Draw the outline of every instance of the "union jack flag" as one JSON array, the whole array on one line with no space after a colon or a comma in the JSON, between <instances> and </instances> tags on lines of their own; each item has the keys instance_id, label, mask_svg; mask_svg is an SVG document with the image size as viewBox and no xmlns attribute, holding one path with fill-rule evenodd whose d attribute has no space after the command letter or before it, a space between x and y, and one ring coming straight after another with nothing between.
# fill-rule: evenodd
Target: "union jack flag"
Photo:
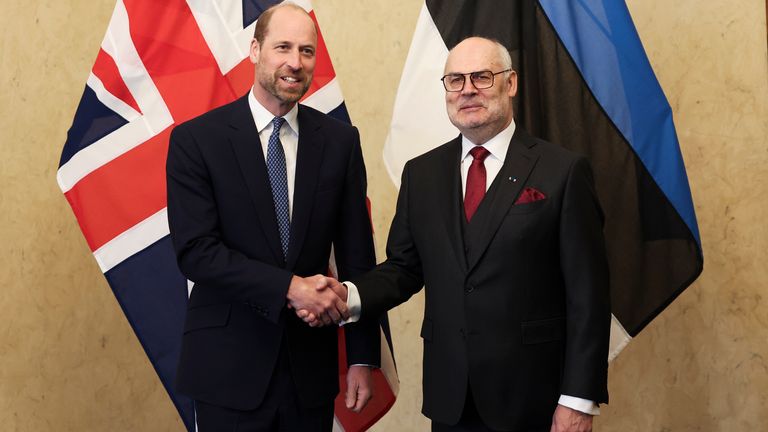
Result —
<instances>
[{"instance_id":1,"label":"union jack flag","mask_svg":"<svg viewBox=\"0 0 768 432\"><path fill-rule=\"evenodd\" d=\"M240 97L248 91L253 81L253 67L247 56L256 20L263 10L280 1L260 0L167 0L160 2L149 0L118 0L78 107L62 153L57 180L76 217L88 244L125 314L188 430L195 431L193 403L190 399L175 392L173 387L187 299L191 286L178 270L169 236L166 208L165 163L170 133L173 126ZM374 373L376 396L360 415L353 415L344 408L343 396L338 397L334 431L357 431L367 429L393 405L397 390L397 381L387 326L384 322L382 333L382 368ZM340 88L322 37L318 32L317 62L313 82L302 103L349 122ZM346 372L344 350L340 349L340 374ZM309 0L296 2L315 16Z\"/></svg>"}]
</instances>

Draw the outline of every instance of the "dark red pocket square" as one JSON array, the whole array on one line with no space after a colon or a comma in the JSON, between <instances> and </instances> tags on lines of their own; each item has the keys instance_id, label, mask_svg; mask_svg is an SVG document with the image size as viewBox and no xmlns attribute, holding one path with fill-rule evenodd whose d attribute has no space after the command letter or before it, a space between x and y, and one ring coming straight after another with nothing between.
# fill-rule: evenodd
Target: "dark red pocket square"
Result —
<instances>
[{"instance_id":1,"label":"dark red pocket square","mask_svg":"<svg viewBox=\"0 0 768 432\"><path fill-rule=\"evenodd\" d=\"M534 202L546 199L546 197L543 193L536 189L531 187L525 187L524 189L515 202L514 205L525 204Z\"/></svg>"}]
</instances>

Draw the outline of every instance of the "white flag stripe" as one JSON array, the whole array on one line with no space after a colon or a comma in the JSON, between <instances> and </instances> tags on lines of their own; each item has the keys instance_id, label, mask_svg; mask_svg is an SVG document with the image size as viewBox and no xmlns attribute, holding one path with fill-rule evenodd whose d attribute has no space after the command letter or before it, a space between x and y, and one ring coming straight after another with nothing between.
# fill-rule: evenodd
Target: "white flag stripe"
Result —
<instances>
[{"instance_id":1,"label":"white flag stripe","mask_svg":"<svg viewBox=\"0 0 768 432\"><path fill-rule=\"evenodd\" d=\"M120 234L102 246L93 253L103 273L105 273L126 259L156 242L169 234L169 229L167 215L167 208L163 209Z\"/></svg>"},{"instance_id":2,"label":"white flag stripe","mask_svg":"<svg viewBox=\"0 0 768 432\"><path fill-rule=\"evenodd\" d=\"M384 163L393 182L398 188L403 167L407 161L458 136L458 130L450 123L445 109L444 89L440 81L448 54L448 50L428 11L425 3L422 8L400 82L395 102L390 131L384 146L383 155Z\"/></svg>"},{"instance_id":3,"label":"white flag stripe","mask_svg":"<svg viewBox=\"0 0 768 432\"><path fill-rule=\"evenodd\" d=\"M316 91L301 102L304 105L308 106L325 113L328 113L339 106L343 101L342 93L336 77L334 77L331 81L321 88Z\"/></svg>"},{"instance_id":4,"label":"white flag stripe","mask_svg":"<svg viewBox=\"0 0 768 432\"><path fill-rule=\"evenodd\" d=\"M142 116L116 130L76 153L73 157L58 169L57 180L62 191L66 194L78 182L93 171L106 164L135 147L144 143L155 135L145 120L147 116Z\"/></svg>"},{"instance_id":5,"label":"white flag stripe","mask_svg":"<svg viewBox=\"0 0 768 432\"><path fill-rule=\"evenodd\" d=\"M394 395L397 396L399 391L399 381L392 352L389 346L383 330L381 330L381 335L380 339L381 343L381 355L380 359L381 365L381 370L386 379L391 390Z\"/></svg>"},{"instance_id":6,"label":"white flag stripe","mask_svg":"<svg viewBox=\"0 0 768 432\"><path fill-rule=\"evenodd\" d=\"M343 426L336 416L334 416L333 423L333 427L332 432L346 432L346 431L343 427Z\"/></svg>"},{"instance_id":7,"label":"white flag stripe","mask_svg":"<svg viewBox=\"0 0 768 432\"><path fill-rule=\"evenodd\" d=\"M87 85L96 95L99 101L108 108L115 112L128 121L132 121L142 115L132 107L120 99L115 96L106 89L101 79L91 72L87 80Z\"/></svg>"},{"instance_id":8,"label":"white flag stripe","mask_svg":"<svg viewBox=\"0 0 768 432\"><path fill-rule=\"evenodd\" d=\"M310 0L291 0L291 3L297 4L298 5L305 9L309 14L313 11L312 4Z\"/></svg>"},{"instance_id":9,"label":"white flag stripe","mask_svg":"<svg viewBox=\"0 0 768 432\"><path fill-rule=\"evenodd\" d=\"M217 63L222 74L226 74L248 56L248 49L253 33L253 25L242 29L243 14L242 9L242 2L225 1L225 2L205 0L188 0L188 4L202 34Z\"/></svg>"},{"instance_id":10,"label":"white flag stripe","mask_svg":"<svg viewBox=\"0 0 768 432\"><path fill-rule=\"evenodd\" d=\"M115 9L106 34L102 47L114 60L125 83L138 105L149 126L153 136L157 134L173 123L172 117L159 91L140 58L130 34L127 11L122 1L117 1Z\"/></svg>"},{"instance_id":11,"label":"white flag stripe","mask_svg":"<svg viewBox=\"0 0 768 432\"><path fill-rule=\"evenodd\" d=\"M621 351L625 348L632 339L632 338L627 332L617 318L612 314L612 319L610 333L610 342L608 360L609 362L616 358Z\"/></svg>"}]
</instances>

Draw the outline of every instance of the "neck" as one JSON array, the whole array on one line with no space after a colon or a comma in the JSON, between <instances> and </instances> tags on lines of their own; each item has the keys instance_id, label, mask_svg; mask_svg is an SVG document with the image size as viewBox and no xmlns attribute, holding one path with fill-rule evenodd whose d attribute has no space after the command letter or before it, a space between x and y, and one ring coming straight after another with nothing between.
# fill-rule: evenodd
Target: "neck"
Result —
<instances>
[{"instance_id":1,"label":"neck","mask_svg":"<svg viewBox=\"0 0 768 432\"><path fill-rule=\"evenodd\" d=\"M258 85L253 86L253 94L256 100L267 110L276 117L281 117L288 113L296 104L296 102L287 102L281 101L276 98Z\"/></svg>"}]
</instances>

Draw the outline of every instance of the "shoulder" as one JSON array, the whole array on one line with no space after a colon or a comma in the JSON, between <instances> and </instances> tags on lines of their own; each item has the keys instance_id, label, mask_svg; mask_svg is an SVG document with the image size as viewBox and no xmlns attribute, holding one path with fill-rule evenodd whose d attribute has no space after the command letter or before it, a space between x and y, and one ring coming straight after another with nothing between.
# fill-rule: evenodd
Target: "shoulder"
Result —
<instances>
[{"instance_id":1,"label":"shoulder","mask_svg":"<svg viewBox=\"0 0 768 432\"><path fill-rule=\"evenodd\" d=\"M234 101L228 103L215 108L197 116L181 123L176 126L175 129L187 129L192 130L201 129L218 125L224 125L228 124L234 113L240 110L249 110L246 98L239 98Z\"/></svg>"},{"instance_id":2,"label":"shoulder","mask_svg":"<svg viewBox=\"0 0 768 432\"><path fill-rule=\"evenodd\" d=\"M323 112L308 106L299 104L299 127L304 128L306 127L310 129L317 128L321 128L332 133L355 135L357 134L357 129L347 121L343 121Z\"/></svg>"},{"instance_id":3,"label":"shoulder","mask_svg":"<svg viewBox=\"0 0 768 432\"><path fill-rule=\"evenodd\" d=\"M342 121L308 106L299 105L299 111L298 115L300 142L302 141L302 136L310 142L315 141L324 142L329 155L348 155L362 152L360 136L356 127L346 122Z\"/></svg>"},{"instance_id":4,"label":"shoulder","mask_svg":"<svg viewBox=\"0 0 768 432\"><path fill-rule=\"evenodd\" d=\"M540 138L528 134L525 130L519 129L513 138L513 144L521 144L532 153L552 163L560 165L570 166L580 161L586 161L586 155L567 148L560 144L550 142Z\"/></svg>"},{"instance_id":5,"label":"shoulder","mask_svg":"<svg viewBox=\"0 0 768 432\"><path fill-rule=\"evenodd\" d=\"M455 138L424 153L411 159L406 163L406 167L427 167L436 164L442 164L448 161L454 161L458 162L460 156L461 146L461 137L460 135Z\"/></svg>"}]
</instances>

